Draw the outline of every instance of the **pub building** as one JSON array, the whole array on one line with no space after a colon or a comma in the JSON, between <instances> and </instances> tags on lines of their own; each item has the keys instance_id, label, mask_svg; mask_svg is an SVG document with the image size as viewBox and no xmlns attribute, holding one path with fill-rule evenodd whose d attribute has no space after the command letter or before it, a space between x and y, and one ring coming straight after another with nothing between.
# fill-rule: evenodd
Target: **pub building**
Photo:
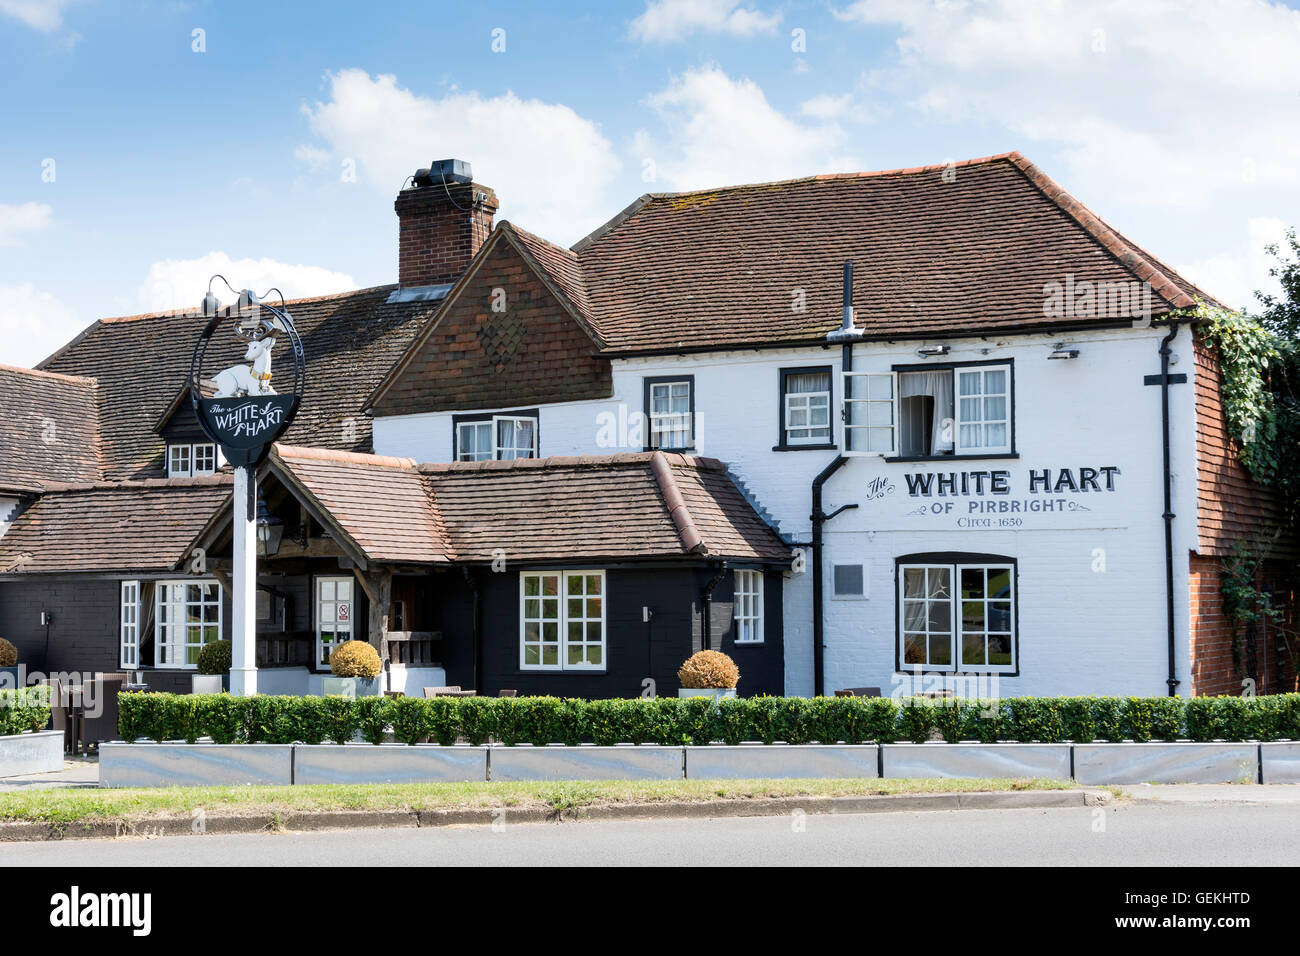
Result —
<instances>
[{"instance_id":1,"label":"pub building","mask_svg":"<svg viewBox=\"0 0 1300 956\"><path fill-rule=\"evenodd\" d=\"M594 697L676 693L678 665L695 649L722 649L738 662L741 694L948 690L1007 695L1240 693L1247 678L1259 694L1296 688L1295 668L1281 635L1262 624L1239 640L1222 610L1222 563L1235 544L1270 539L1282 522L1277 501L1250 481L1225 430L1218 359L1185 309L1215 300L1104 223L1017 152L955 164L644 196L569 249L496 219L498 197L457 160L421 170L398 196L398 284L286 303L302 340L305 380L294 420L258 466L257 688L264 693L320 693L332 648L345 639L368 639L385 661L384 688L416 695L426 686ZM0 629L31 671L138 671L149 688L186 692L202 644L231 633L232 471L196 419L186 375L205 320L198 310L101 319L32 371L0 367ZM213 335L200 369L201 391L253 354L238 337ZM1292 607L1286 568L1296 545L1279 537L1260 573L1276 604Z\"/></svg>"}]
</instances>

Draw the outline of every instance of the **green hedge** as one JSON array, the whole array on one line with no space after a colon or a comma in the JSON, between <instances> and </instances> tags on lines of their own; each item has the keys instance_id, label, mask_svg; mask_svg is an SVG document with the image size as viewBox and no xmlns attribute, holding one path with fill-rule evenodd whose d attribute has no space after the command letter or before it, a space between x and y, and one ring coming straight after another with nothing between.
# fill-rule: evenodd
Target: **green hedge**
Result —
<instances>
[{"instance_id":1,"label":"green hedge","mask_svg":"<svg viewBox=\"0 0 1300 956\"><path fill-rule=\"evenodd\" d=\"M1300 739L1300 694L1250 698L1223 697L1207 698L1014 698L999 700L763 697L730 699L686 698L583 700L548 697L494 698L389 698L295 697L132 693L119 696L119 730L124 740L194 740L206 736L219 743L312 743L348 741L357 733L374 745L383 741L389 726L395 739L408 745L427 740L447 745L463 739L475 744L493 741L509 745L653 743L666 745L757 742L923 742L939 736L946 740L1045 742ZM48 720L48 707L28 714L27 722Z\"/></svg>"},{"instance_id":2,"label":"green hedge","mask_svg":"<svg viewBox=\"0 0 1300 956\"><path fill-rule=\"evenodd\" d=\"M0 690L0 737L44 730L49 724L51 715L50 702L50 688L46 686L36 686L27 688Z\"/></svg>"}]
</instances>

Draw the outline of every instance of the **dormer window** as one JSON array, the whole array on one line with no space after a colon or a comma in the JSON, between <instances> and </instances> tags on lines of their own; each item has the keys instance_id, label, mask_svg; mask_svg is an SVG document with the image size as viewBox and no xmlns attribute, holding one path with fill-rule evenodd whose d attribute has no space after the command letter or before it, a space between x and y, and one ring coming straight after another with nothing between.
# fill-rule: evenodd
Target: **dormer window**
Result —
<instances>
[{"instance_id":1,"label":"dormer window","mask_svg":"<svg viewBox=\"0 0 1300 956\"><path fill-rule=\"evenodd\" d=\"M180 443L167 445L167 474L168 478L212 475L216 472L219 462L216 445L212 443Z\"/></svg>"}]
</instances>

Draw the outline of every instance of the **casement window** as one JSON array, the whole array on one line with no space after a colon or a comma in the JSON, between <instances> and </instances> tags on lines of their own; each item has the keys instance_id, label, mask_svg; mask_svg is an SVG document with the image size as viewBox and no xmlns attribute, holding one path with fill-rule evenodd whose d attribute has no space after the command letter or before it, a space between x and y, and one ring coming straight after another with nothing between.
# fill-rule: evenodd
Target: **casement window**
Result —
<instances>
[{"instance_id":1,"label":"casement window","mask_svg":"<svg viewBox=\"0 0 1300 956\"><path fill-rule=\"evenodd\" d=\"M456 461L476 461L491 460L495 457L492 422L488 421L458 423L456 427Z\"/></svg>"},{"instance_id":2,"label":"casement window","mask_svg":"<svg viewBox=\"0 0 1300 956\"><path fill-rule=\"evenodd\" d=\"M1016 671L1015 594L1016 569L1013 562L1005 563L971 555L971 562L900 559L898 567L898 663L905 669L1007 673Z\"/></svg>"},{"instance_id":3,"label":"casement window","mask_svg":"<svg viewBox=\"0 0 1300 956\"><path fill-rule=\"evenodd\" d=\"M123 669L139 668L140 625L140 583L136 581L122 581L120 591L120 647L119 664Z\"/></svg>"},{"instance_id":4,"label":"casement window","mask_svg":"<svg viewBox=\"0 0 1300 956\"><path fill-rule=\"evenodd\" d=\"M845 372L845 454L913 458L1004 455L1013 453L1012 367L1010 363L895 369L891 373Z\"/></svg>"},{"instance_id":5,"label":"casement window","mask_svg":"<svg viewBox=\"0 0 1300 956\"><path fill-rule=\"evenodd\" d=\"M734 607L733 618L735 627L734 638L736 644L753 644L762 643L764 639L763 576L762 571L752 570L736 570L734 574Z\"/></svg>"},{"instance_id":6,"label":"casement window","mask_svg":"<svg viewBox=\"0 0 1300 956\"><path fill-rule=\"evenodd\" d=\"M155 586L157 633L155 644L155 666L162 668L190 668L196 666L199 652L205 644L222 639L222 605L220 584L211 580L171 580L157 582Z\"/></svg>"},{"instance_id":7,"label":"casement window","mask_svg":"<svg viewBox=\"0 0 1300 956\"><path fill-rule=\"evenodd\" d=\"M538 414L534 412L524 415L495 415L455 416L454 460L459 461L507 460L539 457Z\"/></svg>"},{"instance_id":8,"label":"casement window","mask_svg":"<svg viewBox=\"0 0 1300 956\"><path fill-rule=\"evenodd\" d=\"M333 650L340 644L353 639L354 629L354 582L350 576L316 577L315 594L315 614L316 661L318 668L328 668Z\"/></svg>"},{"instance_id":9,"label":"casement window","mask_svg":"<svg viewBox=\"0 0 1300 956\"><path fill-rule=\"evenodd\" d=\"M605 575L603 571L558 571L554 572L525 572L520 574L520 667L524 670L604 670L606 658L605 599Z\"/></svg>"},{"instance_id":10,"label":"casement window","mask_svg":"<svg viewBox=\"0 0 1300 956\"><path fill-rule=\"evenodd\" d=\"M537 457L537 422L535 418L501 416L493 419L496 437L495 457L500 460L511 460Z\"/></svg>"},{"instance_id":11,"label":"casement window","mask_svg":"<svg viewBox=\"0 0 1300 956\"><path fill-rule=\"evenodd\" d=\"M212 443L183 443L168 445L167 468L167 477L188 477L210 475L215 473L219 464L219 459L216 445Z\"/></svg>"},{"instance_id":12,"label":"casement window","mask_svg":"<svg viewBox=\"0 0 1300 956\"><path fill-rule=\"evenodd\" d=\"M648 425L647 449L676 450L688 450L694 448L694 376L683 376L676 378L648 378L644 380L646 417Z\"/></svg>"},{"instance_id":13,"label":"casement window","mask_svg":"<svg viewBox=\"0 0 1300 956\"><path fill-rule=\"evenodd\" d=\"M830 445L832 440L831 404L831 371L829 367L822 368L781 369L781 403L782 425L779 447L810 445Z\"/></svg>"}]
</instances>

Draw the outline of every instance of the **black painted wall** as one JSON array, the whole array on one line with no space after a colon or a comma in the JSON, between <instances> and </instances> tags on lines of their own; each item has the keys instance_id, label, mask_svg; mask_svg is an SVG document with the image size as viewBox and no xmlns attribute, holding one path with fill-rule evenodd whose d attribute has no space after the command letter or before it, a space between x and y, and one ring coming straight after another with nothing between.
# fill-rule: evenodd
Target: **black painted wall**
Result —
<instances>
[{"instance_id":1,"label":"black painted wall","mask_svg":"<svg viewBox=\"0 0 1300 956\"><path fill-rule=\"evenodd\" d=\"M493 697L504 687L521 693L596 698L641 696L645 679L653 679L658 696L674 696L679 684L675 673L683 661L702 646L701 592L715 572L706 568L607 570L607 666L604 672L525 672L519 668L519 567L506 572L475 571L482 593L483 671L477 689ZM118 672L120 582L114 579L45 576L0 582L0 635L13 642L29 671ZM712 592L712 647L731 655L741 670L740 694L747 696L784 692L782 576L775 572L765 576L765 644L736 646L732 621L733 576L728 572ZM472 630L472 594L459 571L430 574L429 629L443 631L443 662L449 684L475 688ZM260 579L294 595L290 631L312 628L311 579L306 573ZM143 667L150 689L188 693L191 671ZM358 638L365 639L366 601L357 587L354 611ZM231 615L229 596L223 594L223 635L229 640ZM41 610L53 612L46 655L46 630L39 624ZM649 606L655 614L650 625L642 622L642 606ZM337 574L336 564L322 569Z\"/></svg>"},{"instance_id":2,"label":"black painted wall","mask_svg":"<svg viewBox=\"0 0 1300 956\"><path fill-rule=\"evenodd\" d=\"M603 673L522 671L519 666L519 572L517 567L505 573L479 572L482 594L483 670L478 690L493 697L503 688L516 689L520 695L535 694L596 698L641 696L645 679L652 679L659 696L674 696L680 686L676 673L682 662L701 647L701 593L714 571L688 568L606 571L606 669ZM765 644L735 647L731 639L732 576L728 573L713 592L712 627L715 648L733 656L741 670L741 695L780 694L784 691L781 575L769 575L765 583ZM462 583L457 591L444 592L439 625L444 633L444 661L448 683L475 688L472 635L472 599ZM649 606L655 614L649 625L642 621L642 606Z\"/></svg>"}]
</instances>

